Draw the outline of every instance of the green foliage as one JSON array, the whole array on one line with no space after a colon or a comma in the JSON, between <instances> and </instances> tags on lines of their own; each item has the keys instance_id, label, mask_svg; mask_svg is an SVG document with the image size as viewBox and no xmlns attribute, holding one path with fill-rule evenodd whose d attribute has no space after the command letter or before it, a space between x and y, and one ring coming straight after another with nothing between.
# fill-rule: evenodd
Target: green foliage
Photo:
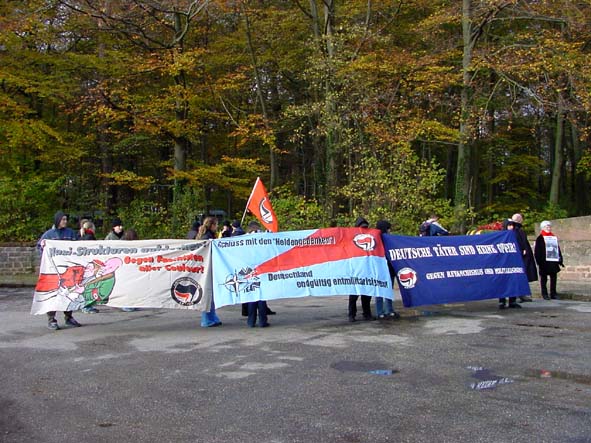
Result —
<instances>
[{"instance_id":1,"label":"green foliage","mask_svg":"<svg viewBox=\"0 0 591 443\"><path fill-rule=\"evenodd\" d=\"M60 207L57 199L58 191L62 183L62 179L47 181L33 174L29 174L18 180L0 176L0 223L0 241L8 242L37 240L43 232L51 227L56 209Z\"/></svg>"},{"instance_id":2,"label":"green foliage","mask_svg":"<svg viewBox=\"0 0 591 443\"><path fill-rule=\"evenodd\" d=\"M327 215L319 203L314 199L306 198L300 195L296 195L291 191L289 183L277 188L273 192L274 197L271 200L275 213L279 222L279 229L282 231L301 230L325 227L328 225Z\"/></svg>"},{"instance_id":3,"label":"green foliage","mask_svg":"<svg viewBox=\"0 0 591 443\"><path fill-rule=\"evenodd\" d=\"M172 231L172 224L168 209L163 207L157 202L136 199L127 206L119 209L117 215L122 221L125 229L133 228L137 232L140 239L174 238ZM105 236L108 232L110 226L107 222L105 225Z\"/></svg>"}]
</instances>

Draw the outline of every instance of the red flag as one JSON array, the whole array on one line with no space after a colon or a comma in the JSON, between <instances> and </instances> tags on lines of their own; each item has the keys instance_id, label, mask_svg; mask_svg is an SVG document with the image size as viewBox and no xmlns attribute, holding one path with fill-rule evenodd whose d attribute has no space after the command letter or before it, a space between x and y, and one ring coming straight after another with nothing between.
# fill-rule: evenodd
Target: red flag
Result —
<instances>
[{"instance_id":1,"label":"red flag","mask_svg":"<svg viewBox=\"0 0 591 443\"><path fill-rule=\"evenodd\" d=\"M247 204L247 208L262 224L266 229L272 232L278 232L278 222L271 204L269 200L267 192L262 182L258 176Z\"/></svg>"}]
</instances>

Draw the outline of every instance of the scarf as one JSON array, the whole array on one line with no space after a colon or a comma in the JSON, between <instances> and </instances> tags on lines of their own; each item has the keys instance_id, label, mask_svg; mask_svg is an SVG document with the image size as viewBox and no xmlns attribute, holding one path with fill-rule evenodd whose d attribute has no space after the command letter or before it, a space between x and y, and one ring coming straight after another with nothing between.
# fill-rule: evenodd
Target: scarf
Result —
<instances>
[{"instance_id":1,"label":"scarf","mask_svg":"<svg viewBox=\"0 0 591 443\"><path fill-rule=\"evenodd\" d=\"M541 233L542 236L554 236L556 235L551 232L547 232L544 230L542 230Z\"/></svg>"}]
</instances>

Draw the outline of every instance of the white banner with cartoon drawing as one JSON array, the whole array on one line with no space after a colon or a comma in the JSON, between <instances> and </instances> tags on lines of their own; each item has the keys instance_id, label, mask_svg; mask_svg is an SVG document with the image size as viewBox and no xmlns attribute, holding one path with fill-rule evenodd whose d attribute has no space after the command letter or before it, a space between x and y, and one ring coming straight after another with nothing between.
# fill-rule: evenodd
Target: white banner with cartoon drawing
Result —
<instances>
[{"instance_id":1,"label":"white banner with cartoon drawing","mask_svg":"<svg viewBox=\"0 0 591 443\"><path fill-rule=\"evenodd\" d=\"M40 314L52 311L70 311L96 305L121 307L189 309L201 311L208 310L212 299L212 274L210 268L211 241L171 240L127 241L69 241L47 240L42 254L39 277L35 290L31 313Z\"/></svg>"}]
</instances>

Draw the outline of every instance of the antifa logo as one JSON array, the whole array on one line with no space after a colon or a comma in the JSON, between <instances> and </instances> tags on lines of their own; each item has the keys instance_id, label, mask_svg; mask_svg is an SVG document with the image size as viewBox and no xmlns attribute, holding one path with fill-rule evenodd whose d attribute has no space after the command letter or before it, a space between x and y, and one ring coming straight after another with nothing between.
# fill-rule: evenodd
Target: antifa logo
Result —
<instances>
[{"instance_id":1,"label":"antifa logo","mask_svg":"<svg viewBox=\"0 0 591 443\"><path fill-rule=\"evenodd\" d=\"M259 211L264 222L270 225L273 221L273 215L271 210L264 205L268 202L266 197L260 201L259 206Z\"/></svg>"},{"instance_id":2,"label":"antifa logo","mask_svg":"<svg viewBox=\"0 0 591 443\"><path fill-rule=\"evenodd\" d=\"M411 268L406 267L397 272L397 276L399 283L406 289L410 289L414 287L417 281L417 275L415 271Z\"/></svg>"},{"instance_id":3,"label":"antifa logo","mask_svg":"<svg viewBox=\"0 0 591 443\"><path fill-rule=\"evenodd\" d=\"M200 285L193 279L187 277L183 277L176 280L171 287L171 295L173 300L177 303L183 306L191 306L199 303L203 295L203 291Z\"/></svg>"},{"instance_id":4,"label":"antifa logo","mask_svg":"<svg viewBox=\"0 0 591 443\"><path fill-rule=\"evenodd\" d=\"M370 234L357 234L353 239L354 244L359 248L365 251L373 251L376 245L375 238Z\"/></svg>"}]
</instances>

